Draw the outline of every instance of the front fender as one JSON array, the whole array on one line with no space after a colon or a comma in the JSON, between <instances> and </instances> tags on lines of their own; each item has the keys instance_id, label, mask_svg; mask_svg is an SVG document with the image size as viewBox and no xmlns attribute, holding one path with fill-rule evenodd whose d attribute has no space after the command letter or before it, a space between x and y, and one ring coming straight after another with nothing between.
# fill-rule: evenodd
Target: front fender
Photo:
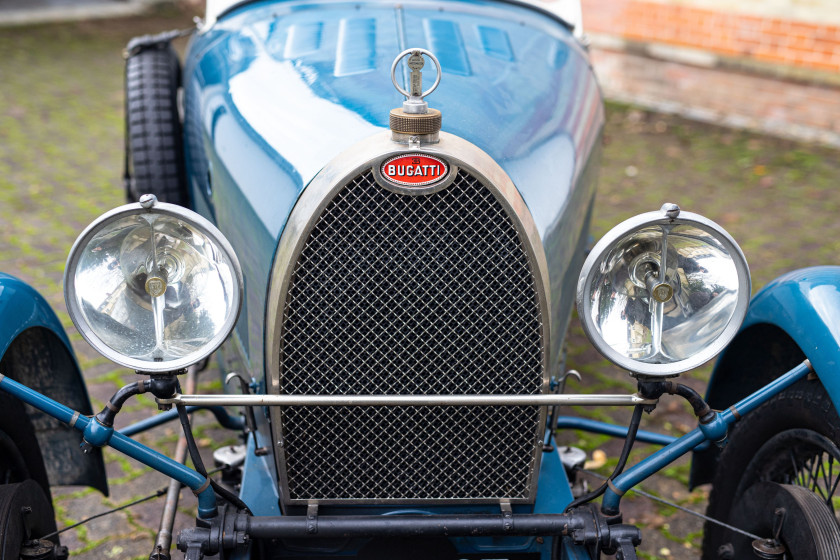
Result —
<instances>
[{"instance_id":1,"label":"front fender","mask_svg":"<svg viewBox=\"0 0 840 560\"><path fill-rule=\"evenodd\" d=\"M0 273L0 369L1 373L86 415L92 414L92 409L80 370L65 330L48 304L40 294L24 282L7 274ZM107 494L108 490L101 450L86 455L80 452L81 434L51 417L27 406L27 411L38 441L51 485L89 485Z\"/></svg>"},{"instance_id":2,"label":"front fender","mask_svg":"<svg viewBox=\"0 0 840 560\"><path fill-rule=\"evenodd\" d=\"M840 411L840 375L837 368L840 363L840 266L820 266L793 271L772 281L753 298L746 318L737 336L718 359L708 387L707 400L714 409L723 409L760 388L804 359L808 358L836 408ZM710 449L703 452L695 452L690 481L692 487L710 481L714 473L717 449Z\"/></svg>"},{"instance_id":3,"label":"front fender","mask_svg":"<svg viewBox=\"0 0 840 560\"><path fill-rule=\"evenodd\" d=\"M27 284L16 277L0 272L0 316L4 320L0 322L0 356L4 355L16 338L27 329L39 327L48 329L60 340L68 351L72 353L72 347L64 329L49 305L40 294Z\"/></svg>"},{"instance_id":4,"label":"front fender","mask_svg":"<svg viewBox=\"0 0 840 560\"><path fill-rule=\"evenodd\" d=\"M840 266L825 266L798 270L785 275L772 282L756 296L744 327L762 323L775 325L785 331L795 342L812 364L836 407L840 410L840 376L837 371L840 360Z\"/></svg>"}]
</instances>

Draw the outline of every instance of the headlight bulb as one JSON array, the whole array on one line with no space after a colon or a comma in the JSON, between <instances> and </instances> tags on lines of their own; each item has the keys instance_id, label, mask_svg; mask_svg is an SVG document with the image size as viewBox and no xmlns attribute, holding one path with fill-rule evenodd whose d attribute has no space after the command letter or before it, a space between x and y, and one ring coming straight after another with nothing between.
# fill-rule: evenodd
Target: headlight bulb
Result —
<instances>
[{"instance_id":1,"label":"headlight bulb","mask_svg":"<svg viewBox=\"0 0 840 560\"><path fill-rule=\"evenodd\" d=\"M646 290L650 298L659 303L666 303L672 299L674 292L673 287L669 284L667 274L663 275L661 272L662 268L659 257L651 253L645 253L634 259L630 265L630 279L636 285Z\"/></svg>"}]
</instances>

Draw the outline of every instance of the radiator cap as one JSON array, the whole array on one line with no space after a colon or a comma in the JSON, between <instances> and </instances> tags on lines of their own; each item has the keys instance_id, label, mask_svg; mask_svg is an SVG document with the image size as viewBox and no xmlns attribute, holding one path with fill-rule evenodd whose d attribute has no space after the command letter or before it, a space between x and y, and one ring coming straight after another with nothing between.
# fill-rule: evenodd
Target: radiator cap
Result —
<instances>
[{"instance_id":1,"label":"radiator cap","mask_svg":"<svg viewBox=\"0 0 840 560\"><path fill-rule=\"evenodd\" d=\"M407 98L401 107L392 109L390 113L390 125L393 140L402 143L437 143L442 121L442 116L439 110L429 108L424 98L433 92L439 84L441 79L441 69L440 64L434 54L427 50L419 48L412 48L404 51L395 58L391 68L391 76L392 82L397 90ZM423 55L428 56L435 65L437 72L436 80L428 90L423 91L421 70L425 65ZM410 71L407 76L409 83L409 92L400 86L396 78L396 70L399 62L408 55L407 65Z\"/></svg>"}]
</instances>

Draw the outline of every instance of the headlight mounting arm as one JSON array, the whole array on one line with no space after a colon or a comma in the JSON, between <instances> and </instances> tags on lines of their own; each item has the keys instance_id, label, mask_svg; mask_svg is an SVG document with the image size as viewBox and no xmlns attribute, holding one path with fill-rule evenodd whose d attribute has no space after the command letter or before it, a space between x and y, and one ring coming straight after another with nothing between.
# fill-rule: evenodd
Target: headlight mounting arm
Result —
<instances>
[{"instance_id":1,"label":"headlight mounting arm","mask_svg":"<svg viewBox=\"0 0 840 560\"><path fill-rule=\"evenodd\" d=\"M672 381L662 381L640 380L638 385L639 389L639 394L649 399L658 399L664 394L677 395L688 401L701 424L708 424L714 419L715 413L698 392L691 388L683 384Z\"/></svg>"}]
</instances>

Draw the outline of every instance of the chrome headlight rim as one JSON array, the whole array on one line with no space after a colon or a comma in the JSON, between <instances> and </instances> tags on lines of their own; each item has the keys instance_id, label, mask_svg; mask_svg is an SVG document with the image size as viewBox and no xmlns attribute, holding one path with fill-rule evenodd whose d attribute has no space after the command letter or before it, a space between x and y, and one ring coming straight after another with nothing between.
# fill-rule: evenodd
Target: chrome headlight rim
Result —
<instances>
[{"instance_id":1,"label":"chrome headlight rim","mask_svg":"<svg viewBox=\"0 0 840 560\"><path fill-rule=\"evenodd\" d=\"M627 370L635 377L673 377L702 365L715 357L727 346L739 331L748 311L751 293L751 277L745 256L737 243L719 224L699 214L680 210L674 205L666 204L661 210L645 213L629 218L614 227L598 241L588 255L580 272L576 295L576 303L581 324L587 337L601 354L615 364ZM728 323L715 340L698 352L685 359L668 363L649 363L633 359L617 351L606 342L591 319L592 304L588 288L597 272L603 256L607 254L622 240L632 234L652 226L685 226L694 227L709 234L720 243L731 256L738 275L738 298ZM676 208L678 213L676 217L669 216L665 211L671 207Z\"/></svg>"},{"instance_id":2,"label":"chrome headlight rim","mask_svg":"<svg viewBox=\"0 0 840 560\"><path fill-rule=\"evenodd\" d=\"M165 373L179 371L199 362L217 350L230 334L239 317L244 296L244 283L242 269L235 252L227 239L209 220L184 207L152 199L147 207L138 202L117 207L103 214L86 227L73 244L67 258L63 278L63 290L69 316L79 333L100 354L119 365L145 373ZM149 213L154 213L180 220L188 224L210 239L228 258L236 286L233 291L232 312L226 318L217 334L213 337L199 350L179 359L162 362L157 367L155 362L137 359L112 349L95 333L86 320L78 302L74 278L83 250L100 231L119 220Z\"/></svg>"}]
</instances>

